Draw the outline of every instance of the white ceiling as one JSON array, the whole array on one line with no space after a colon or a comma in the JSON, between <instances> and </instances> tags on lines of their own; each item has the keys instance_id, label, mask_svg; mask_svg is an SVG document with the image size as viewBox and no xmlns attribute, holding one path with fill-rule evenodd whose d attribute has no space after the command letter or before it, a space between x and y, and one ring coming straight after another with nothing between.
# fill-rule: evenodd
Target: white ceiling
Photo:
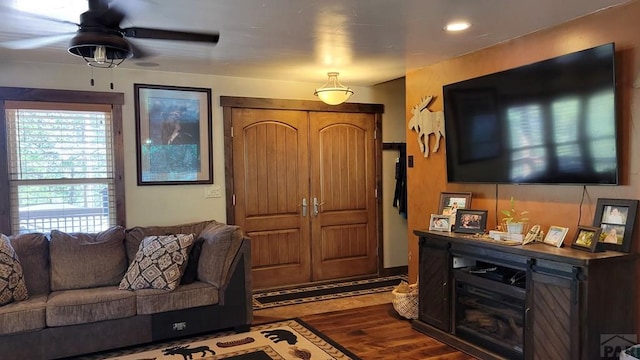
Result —
<instances>
[{"instance_id":1,"label":"white ceiling","mask_svg":"<svg viewBox=\"0 0 640 360\"><path fill-rule=\"evenodd\" d=\"M568 21L630 0L179 0L122 0L117 2L129 15L120 27L131 26L220 33L220 42L215 46L196 45L189 43L138 39L132 42L156 55L141 60L131 59L120 66L128 68L141 68L140 62L158 64L147 69L221 75L225 76L299 81L323 83L328 71L339 71L341 81L347 85L367 86L398 78L415 69ZM78 24L80 13L87 9L87 0L0 0L0 42L76 31L76 26L31 17L27 13L36 13ZM83 60L67 53L67 38L56 43L39 49L17 50L0 47L0 61L21 61L84 64ZM453 34L442 31L445 24L452 20L467 20L473 25L466 32Z\"/></svg>"}]
</instances>

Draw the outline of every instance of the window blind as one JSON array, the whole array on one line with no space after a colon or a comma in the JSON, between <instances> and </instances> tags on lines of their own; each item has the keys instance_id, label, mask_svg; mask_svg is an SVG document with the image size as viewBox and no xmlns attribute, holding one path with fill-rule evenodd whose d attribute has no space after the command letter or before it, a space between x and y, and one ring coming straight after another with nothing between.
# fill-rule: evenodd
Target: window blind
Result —
<instances>
[{"instance_id":1,"label":"window blind","mask_svg":"<svg viewBox=\"0 0 640 360\"><path fill-rule=\"evenodd\" d=\"M114 153L113 149L111 109L110 105L96 105L20 102L5 102L7 125L10 192L12 233L47 232L56 229L67 232L99 232L116 223L115 213Z\"/></svg>"}]
</instances>

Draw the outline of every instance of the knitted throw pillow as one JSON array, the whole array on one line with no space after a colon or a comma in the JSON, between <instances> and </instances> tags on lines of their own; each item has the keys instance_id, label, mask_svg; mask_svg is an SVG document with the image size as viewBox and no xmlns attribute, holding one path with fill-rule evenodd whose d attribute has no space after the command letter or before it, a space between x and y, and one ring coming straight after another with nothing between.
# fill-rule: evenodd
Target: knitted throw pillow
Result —
<instances>
[{"instance_id":1,"label":"knitted throw pillow","mask_svg":"<svg viewBox=\"0 0 640 360\"><path fill-rule=\"evenodd\" d=\"M133 261L130 265L125 275L119 285L119 289L126 290L151 289L173 290L178 286L188 259L189 252L194 239L194 234L178 234L176 235L154 236L148 236L143 239Z\"/></svg>"},{"instance_id":2,"label":"knitted throw pillow","mask_svg":"<svg viewBox=\"0 0 640 360\"><path fill-rule=\"evenodd\" d=\"M27 290L21 266L18 258L12 246L8 237L3 234L0 234L0 305L4 305L14 301L19 301L26 300L28 296Z\"/></svg>"}]
</instances>

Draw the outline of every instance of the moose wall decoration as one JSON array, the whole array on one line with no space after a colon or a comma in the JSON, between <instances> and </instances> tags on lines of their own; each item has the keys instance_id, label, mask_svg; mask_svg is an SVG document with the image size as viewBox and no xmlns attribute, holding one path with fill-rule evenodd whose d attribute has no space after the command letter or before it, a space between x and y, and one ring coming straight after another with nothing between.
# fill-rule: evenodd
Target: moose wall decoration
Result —
<instances>
[{"instance_id":1,"label":"moose wall decoration","mask_svg":"<svg viewBox=\"0 0 640 360\"><path fill-rule=\"evenodd\" d=\"M429 134L435 134L435 143L431 151L435 153L438 151L440 144L440 138L445 136L444 119L444 115L442 111L435 112L431 112L428 107L435 97L433 96L428 96L420 100L420 103L415 106L411 109L412 116L409 122L409 129L417 132L417 140L424 157L429 157Z\"/></svg>"}]
</instances>

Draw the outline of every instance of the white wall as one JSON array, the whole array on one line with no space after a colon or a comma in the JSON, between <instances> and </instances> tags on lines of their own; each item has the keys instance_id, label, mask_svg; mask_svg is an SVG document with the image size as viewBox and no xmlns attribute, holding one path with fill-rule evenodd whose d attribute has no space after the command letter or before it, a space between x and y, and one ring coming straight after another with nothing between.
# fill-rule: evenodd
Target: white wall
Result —
<instances>
[{"instance_id":1,"label":"white wall","mask_svg":"<svg viewBox=\"0 0 640 360\"><path fill-rule=\"evenodd\" d=\"M388 150L382 152L382 167L383 197L382 201L383 223L383 252L384 256L383 263L385 268L404 266L408 265L407 220L399 214L398 209L393 206L393 201L395 186L395 167L396 159L400 153L396 151ZM383 103L385 107L382 124L382 142L406 142L405 97L405 78L399 79L376 85L374 97L376 103Z\"/></svg>"}]
</instances>

